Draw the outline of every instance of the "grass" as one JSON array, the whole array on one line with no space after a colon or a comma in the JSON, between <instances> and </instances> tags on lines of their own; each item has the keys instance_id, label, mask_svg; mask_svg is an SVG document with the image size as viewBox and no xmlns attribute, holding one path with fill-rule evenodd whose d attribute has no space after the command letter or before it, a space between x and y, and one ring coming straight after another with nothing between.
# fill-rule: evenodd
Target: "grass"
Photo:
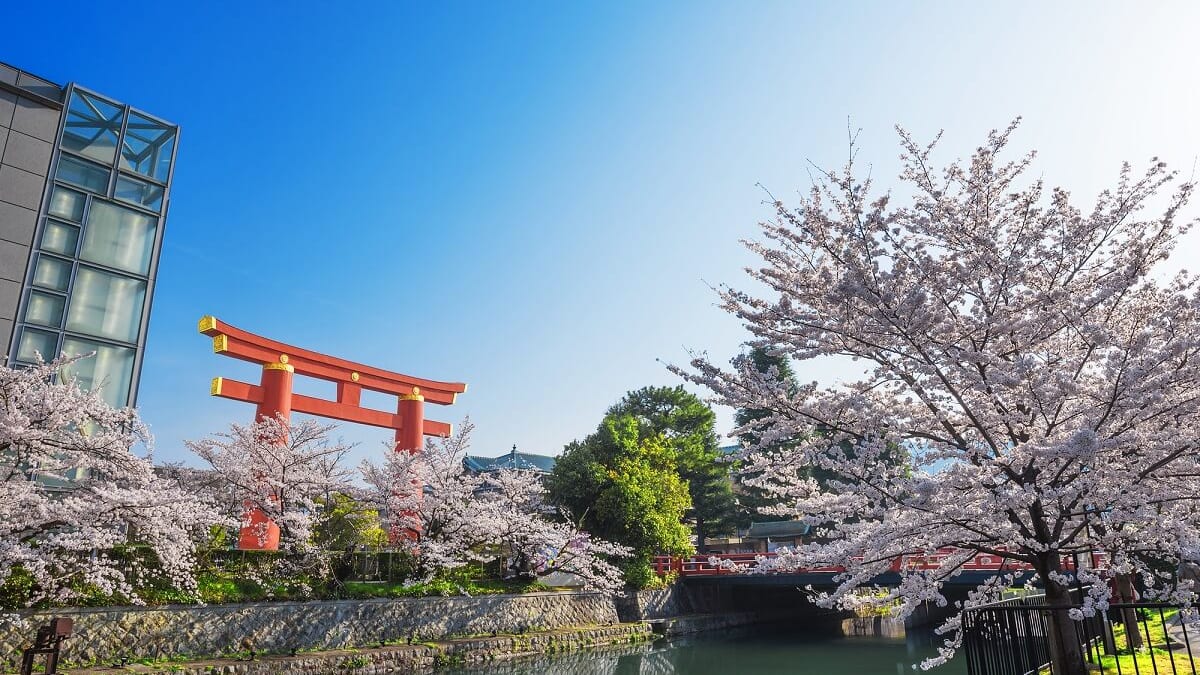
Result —
<instances>
[{"instance_id":1,"label":"grass","mask_svg":"<svg viewBox=\"0 0 1200 675\"><path fill-rule=\"evenodd\" d=\"M1178 649L1166 650L1166 639L1167 623L1178 614L1178 610L1168 610L1162 613L1151 611L1149 617L1143 622L1140 616L1137 623L1143 642L1142 648L1135 651L1130 650L1124 623L1113 623L1114 642L1117 648L1117 655L1102 655L1100 664L1105 672L1138 673L1192 673L1192 661L1185 646L1172 638L1172 646ZM1151 639L1146 639L1147 631Z\"/></svg>"},{"instance_id":2,"label":"grass","mask_svg":"<svg viewBox=\"0 0 1200 675\"><path fill-rule=\"evenodd\" d=\"M423 597L443 595L488 595L523 593L551 590L548 586L536 581L530 582L515 582L493 579L469 579L461 580L435 579L430 582L406 585L399 583L375 582L345 582L344 587L344 596L351 598L382 598Z\"/></svg>"},{"instance_id":3,"label":"grass","mask_svg":"<svg viewBox=\"0 0 1200 675\"><path fill-rule=\"evenodd\" d=\"M860 618L889 617L893 616L895 611L901 603L900 599L896 599L889 603L878 605L872 605L868 604L854 608L855 615ZM858 596L868 599L873 599L877 602L887 597L888 591L865 589L860 589L857 593Z\"/></svg>"},{"instance_id":4,"label":"grass","mask_svg":"<svg viewBox=\"0 0 1200 675\"><path fill-rule=\"evenodd\" d=\"M229 573L210 571L197 576L198 588L195 594L185 593L172 588L138 588L142 601L151 607L172 604L188 605L197 603L216 604L281 601L393 598L409 598L439 596L518 594L554 590L540 581L514 581L483 577L473 578L467 575L450 573L442 575L428 582L405 585L399 582L372 582L352 581L336 586L330 582L313 580L304 590L300 583L307 580L282 579L264 584ZM97 607L116 606L130 604L127 598L85 589L71 604L75 606ZM28 606L28 595L13 593L11 598L0 597L0 611ZM48 601L33 603L34 608L43 609L55 606ZM5 589L0 586L0 596Z\"/></svg>"},{"instance_id":5,"label":"grass","mask_svg":"<svg viewBox=\"0 0 1200 675\"><path fill-rule=\"evenodd\" d=\"M1099 664L1101 671L1108 674L1139 675L1167 675L1172 673L1193 674L1192 660L1189 656L1186 646L1172 637L1171 644L1174 649L1166 649L1166 631L1170 621L1178 614L1178 610L1172 609L1163 612L1161 616L1157 611L1150 611L1145 621L1139 616L1137 626L1144 645L1135 651L1129 648L1126 630L1123 623L1113 622L1113 635L1117 653L1101 655ZM1050 674L1050 668L1043 668L1041 673ZM1151 639L1145 638L1148 630ZM1194 655L1200 659L1200 654Z\"/></svg>"}]
</instances>

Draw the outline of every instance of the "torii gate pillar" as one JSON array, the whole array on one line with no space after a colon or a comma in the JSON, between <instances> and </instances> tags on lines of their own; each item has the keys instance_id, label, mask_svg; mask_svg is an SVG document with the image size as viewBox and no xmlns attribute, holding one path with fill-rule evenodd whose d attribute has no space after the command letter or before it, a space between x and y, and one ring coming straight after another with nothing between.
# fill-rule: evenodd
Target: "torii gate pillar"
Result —
<instances>
[{"instance_id":1,"label":"torii gate pillar","mask_svg":"<svg viewBox=\"0 0 1200 675\"><path fill-rule=\"evenodd\" d=\"M418 387L413 387L413 393L398 396L397 414L401 420L400 428L395 433L396 450L416 453L422 450L424 442L424 399Z\"/></svg>"},{"instance_id":2,"label":"torii gate pillar","mask_svg":"<svg viewBox=\"0 0 1200 675\"><path fill-rule=\"evenodd\" d=\"M294 367L282 361L264 364L260 381L263 392L263 400L257 404L256 416L258 420L282 417L285 421L289 420L292 409L292 388Z\"/></svg>"},{"instance_id":3,"label":"torii gate pillar","mask_svg":"<svg viewBox=\"0 0 1200 675\"><path fill-rule=\"evenodd\" d=\"M292 386L294 367L287 364L285 355L281 355L279 361L263 364L260 385L262 392L262 399L256 406L256 421L267 419L281 419L285 422L289 421L292 408ZM245 524L239 532L238 543L238 550L278 550L280 539L280 527L261 510L248 502L245 506L244 520ZM287 438L272 439L280 444L287 443Z\"/></svg>"}]
</instances>

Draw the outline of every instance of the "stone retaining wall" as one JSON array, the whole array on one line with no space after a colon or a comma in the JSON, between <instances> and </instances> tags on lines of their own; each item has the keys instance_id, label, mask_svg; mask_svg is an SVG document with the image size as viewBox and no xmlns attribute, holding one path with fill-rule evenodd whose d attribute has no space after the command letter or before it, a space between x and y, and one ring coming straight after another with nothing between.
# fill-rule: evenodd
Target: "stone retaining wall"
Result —
<instances>
[{"instance_id":1,"label":"stone retaining wall","mask_svg":"<svg viewBox=\"0 0 1200 675\"><path fill-rule=\"evenodd\" d=\"M21 613L24 623L0 616L0 653L9 668L19 661L20 650L30 643L35 629L55 615L74 619L74 635L64 643L64 659L77 663L112 662L124 656L132 659L222 655L253 649L261 653L285 653L291 650L330 650L373 645L383 641L431 641L453 636L542 631L575 626L604 626L619 622L613 601L605 595L581 593L535 593L522 595L304 602L255 603L227 605L138 608L69 609Z\"/></svg>"},{"instance_id":2,"label":"stone retaining wall","mask_svg":"<svg viewBox=\"0 0 1200 675\"><path fill-rule=\"evenodd\" d=\"M619 624L611 626L570 629L520 635L470 638L416 645L399 645L286 656L269 656L251 660L216 659L184 663L168 663L128 666L126 673L174 673L178 675L290 675L408 673L424 671L447 665L463 665L555 653L571 652L606 645L625 645L645 643L653 637L646 624ZM112 672L112 668L102 667L97 669L71 670L77 675L104 675Z\"/></svg>"}]
</instances>

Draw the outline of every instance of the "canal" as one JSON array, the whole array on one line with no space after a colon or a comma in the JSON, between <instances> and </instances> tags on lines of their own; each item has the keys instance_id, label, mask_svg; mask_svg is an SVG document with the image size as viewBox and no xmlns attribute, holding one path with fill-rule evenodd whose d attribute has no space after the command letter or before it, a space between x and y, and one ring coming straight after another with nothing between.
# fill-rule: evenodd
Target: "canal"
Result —
<instances>
[{"instance_id":1,"label":"canal","mask_svg":"<svg viewBox=\"0 0 1200 675\"><path fill-rule=\"evenodd\" d=\"M911 630L902 637L847 636L838 631L815 635L811 630L784 625L767 625L732 631L704 633L675 640L621 648L604 648L586 652L443 671L456 675L771 675L779 674L822 675L901 675L914 672L912 666L937 653L935 645L942 641L928 629ZM936 675L964 675L965 665L957 659L930 672Z\"/></svg>"}]
</instances>

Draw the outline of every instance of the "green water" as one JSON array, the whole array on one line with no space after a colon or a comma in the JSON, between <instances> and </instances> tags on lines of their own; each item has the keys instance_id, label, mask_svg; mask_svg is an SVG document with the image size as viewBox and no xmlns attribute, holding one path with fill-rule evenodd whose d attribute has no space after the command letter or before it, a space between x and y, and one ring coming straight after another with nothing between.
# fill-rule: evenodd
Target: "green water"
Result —
<instances>
[{"instance_id":1,"label":"green water","mask_svg":"<svg viewBox=\"0 0 1200 675\"><path fill-rule=\"evenodd\" d=\"M911 666L935 654L934 641L939 639L928 631L910 631L906 637L846 637L839 634L815 635L810 631L788 626L760 626L752 629L698 634L686 639L620 648L603 648L587 652L446 671L455 675L532 675L545 673L556 675L765 675L769 674L856 675L898 675L917 672ZM959 658L932 671L930 675L964 675L965 667Z\"/></svg>"}]
</instances>

